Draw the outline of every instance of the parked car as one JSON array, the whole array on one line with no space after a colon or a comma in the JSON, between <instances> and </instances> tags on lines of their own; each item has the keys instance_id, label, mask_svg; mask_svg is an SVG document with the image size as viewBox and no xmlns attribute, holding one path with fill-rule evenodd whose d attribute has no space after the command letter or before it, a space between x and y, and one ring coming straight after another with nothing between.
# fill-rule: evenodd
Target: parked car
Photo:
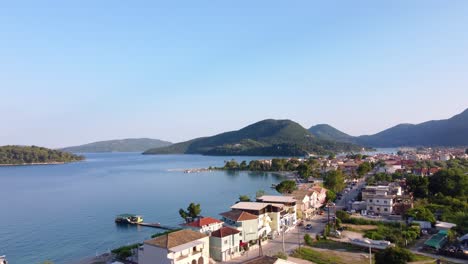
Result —
<instances>
[{"instance_id":1,"label":"parked car","mask_svg":"<svg viewBox=\"0 0 468 264\"><path fill-rule=\"evenodd\" d=\"M341 232L337 230L333 231L330 231L329 235L333 237L340 238L341 236Z\"/></svg>"},{"instance_id":2,"label":"parked car","mask_svg":"<svg viewBox=\"0 0 468 264\"><path fill-rule=\"evenodd\" d=\"M305 227L306 230L308 230L312 229L312 224L307 224Z\"/></svg>"}]
</instances>

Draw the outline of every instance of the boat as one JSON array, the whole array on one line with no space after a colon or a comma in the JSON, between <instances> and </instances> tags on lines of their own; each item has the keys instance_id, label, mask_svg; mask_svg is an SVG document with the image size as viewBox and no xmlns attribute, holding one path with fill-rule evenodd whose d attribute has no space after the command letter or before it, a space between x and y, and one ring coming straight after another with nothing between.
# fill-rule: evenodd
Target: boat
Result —
<instances>
[{"instance_id":1,"label":"boat","mask_svg":"<svg viewBox=\"0 0 468 264\"><path fill-rule=\"evenodd\" d=\"M128 213L126 214L121 214L116 216L115 221L116 223L123 224L133 224L142 223L143 221L143 217L139 215L132 214L128 214ZM1 262L0 264L2 264Z\"/></svg>"},{"instance_id":2,"label":"boat","mask_svg":"<svg viewBox=\"0 0 468 264\"><path fill-rule=\"evenodd\" d=\"M1 255L3 256L0 256L0 264L8 264L8 262L5 255Z\"/></svg>"}]
</instances>

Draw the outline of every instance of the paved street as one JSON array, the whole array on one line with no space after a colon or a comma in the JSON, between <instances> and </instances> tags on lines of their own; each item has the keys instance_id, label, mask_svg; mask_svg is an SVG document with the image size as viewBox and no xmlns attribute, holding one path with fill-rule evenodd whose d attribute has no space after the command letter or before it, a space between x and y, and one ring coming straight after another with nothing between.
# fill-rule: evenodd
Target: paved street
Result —
<instances>
[{"instance_id":1,"label":"paved street","mask_svg":"<svg viewBox=\"0 0 468 264\"><path fill-rule=\"evenodd\" d=\"M299 241L303 246L304 242L303 236L307 233L313 237L324 229L325 225L326 224L322 222L326 219L326 215L321 216L315 216L313 220L304 222L307 224L312 224L312 230L305 230L304 226L296 228L286 233L284 237L284 247L286 252L289 253L291 252L299 246ZM263 255L274 255L278 252L283 251L283 244L281 235L274 240L270 240L268 244L262 245ZM245 255L228 262L222 262L225 263L241 263L245 261L253 258L259 256L259 248L250 250Z\"/></svg>"}]
</instances>

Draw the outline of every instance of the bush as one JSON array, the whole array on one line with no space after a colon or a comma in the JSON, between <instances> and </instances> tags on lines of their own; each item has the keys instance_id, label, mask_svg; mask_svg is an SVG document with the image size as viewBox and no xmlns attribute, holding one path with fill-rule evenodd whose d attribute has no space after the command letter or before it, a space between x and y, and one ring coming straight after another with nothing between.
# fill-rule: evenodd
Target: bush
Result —
<instances>
[{"instance_id":1,"label":"bush","mask_svg":"<svg viewBox=\"0 0 468 264\"><path fill-rule=\"evenodd\" d=\"M338 210L337 212L336 210L336 214L335 212L337 218L343 221L344 220L348 220L350 217L350 215L346 212L342 210Z\"/></svg>"},{"instance_id":2,"label":"bush","mask_svg":"<svg viewBox=\"0 0 468 264\"><path fill-rule=\"evenodd\" d=\"M283 252L277 252L275 255L275 257L285 260L289 259L288 258L288 255Z\"/></svg>"},{"instance_id":3,"label":"bush","mask_svg":"<svg viewBox=\"0 0 468 264\"><path fill-rule=\"evenodd\" d=\"M111 252L116 255L117 258L121 260L125 260L129 257L132 256L132 249L138 248L138 247L142 245L143 244L136 243L138 244L133 244L128 246L124 246L113 250Z\"/></svg>"},{"instance_id":4,"label":"bush","mask_svg":"<svg viewBox=\"0 0 468 264\"><path fill-rule=\"evenodd\" d=\"M405 264L410 261L414 260L414 255L408 250L403 248L395 247L389 247L384 250L378 251L375 255L375 263L378 264Z\"/></svg>"},{"instance_id":5,"label":"bush","mask_svg":"<svg viewBox=\"0 0 468 264\"><path fill-rule=\"evenodd\" d=\"M312 246L313 242L312 238L309 234L305 234L304 237L305 244L309 246Z\"/></svg>"}]
</instances>

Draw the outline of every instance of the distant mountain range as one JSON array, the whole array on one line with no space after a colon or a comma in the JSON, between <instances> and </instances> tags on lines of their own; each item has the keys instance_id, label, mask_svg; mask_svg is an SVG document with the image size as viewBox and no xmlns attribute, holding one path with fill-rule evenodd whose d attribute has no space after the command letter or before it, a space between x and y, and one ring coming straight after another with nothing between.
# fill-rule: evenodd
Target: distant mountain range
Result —
<instances>
[{"instance_id":1,"label":"distant mountain range","mask_svg":"<svg viewBox=\"0 0 468 264\"><path fill-rule=\"evenodd\" d=\"M169 146L173 143L156 139L142 138L131 138L129 139L111 140L95 142L77 146L66 147L60 150L77 153L109 152L142 152L148 149L153 148Z\"/></svg>"},{"instance_id":2,"label":"distant mountain range","mask_svg":"<svg viewBox=\"0 0 468 264\"><path fill-rule=\"evenodd\" d=\"M441 146L468 146L468 108L465 111L448 119L442 120L433 120L418 124L400 124L380 132L373 135L366 135L354 137L340 131L328 125L323 124L310 127L309 131L318 138L328 140L351 143L371 147L390 147L413 146L426 146L430 147Z\"/></svg>"},{"instance_id":3,"label":"distant mountain range","mask_svg":"<svg viewBox=\"0 0 468 264\"><path fill-rule=\"evenodd\" d=\"M268 119L253 124L236 131L227 132L209 137L199 138L183 142L160 148L153 148L146 151L142 154L189 154L222 155L285 156L301 156L307 153L311 153L324 154L341 151L356 151L361 150L359 146L350 143L336 142L317 138L299 124L290 120L278 120Z\"/></svg>"}]
</instances>

